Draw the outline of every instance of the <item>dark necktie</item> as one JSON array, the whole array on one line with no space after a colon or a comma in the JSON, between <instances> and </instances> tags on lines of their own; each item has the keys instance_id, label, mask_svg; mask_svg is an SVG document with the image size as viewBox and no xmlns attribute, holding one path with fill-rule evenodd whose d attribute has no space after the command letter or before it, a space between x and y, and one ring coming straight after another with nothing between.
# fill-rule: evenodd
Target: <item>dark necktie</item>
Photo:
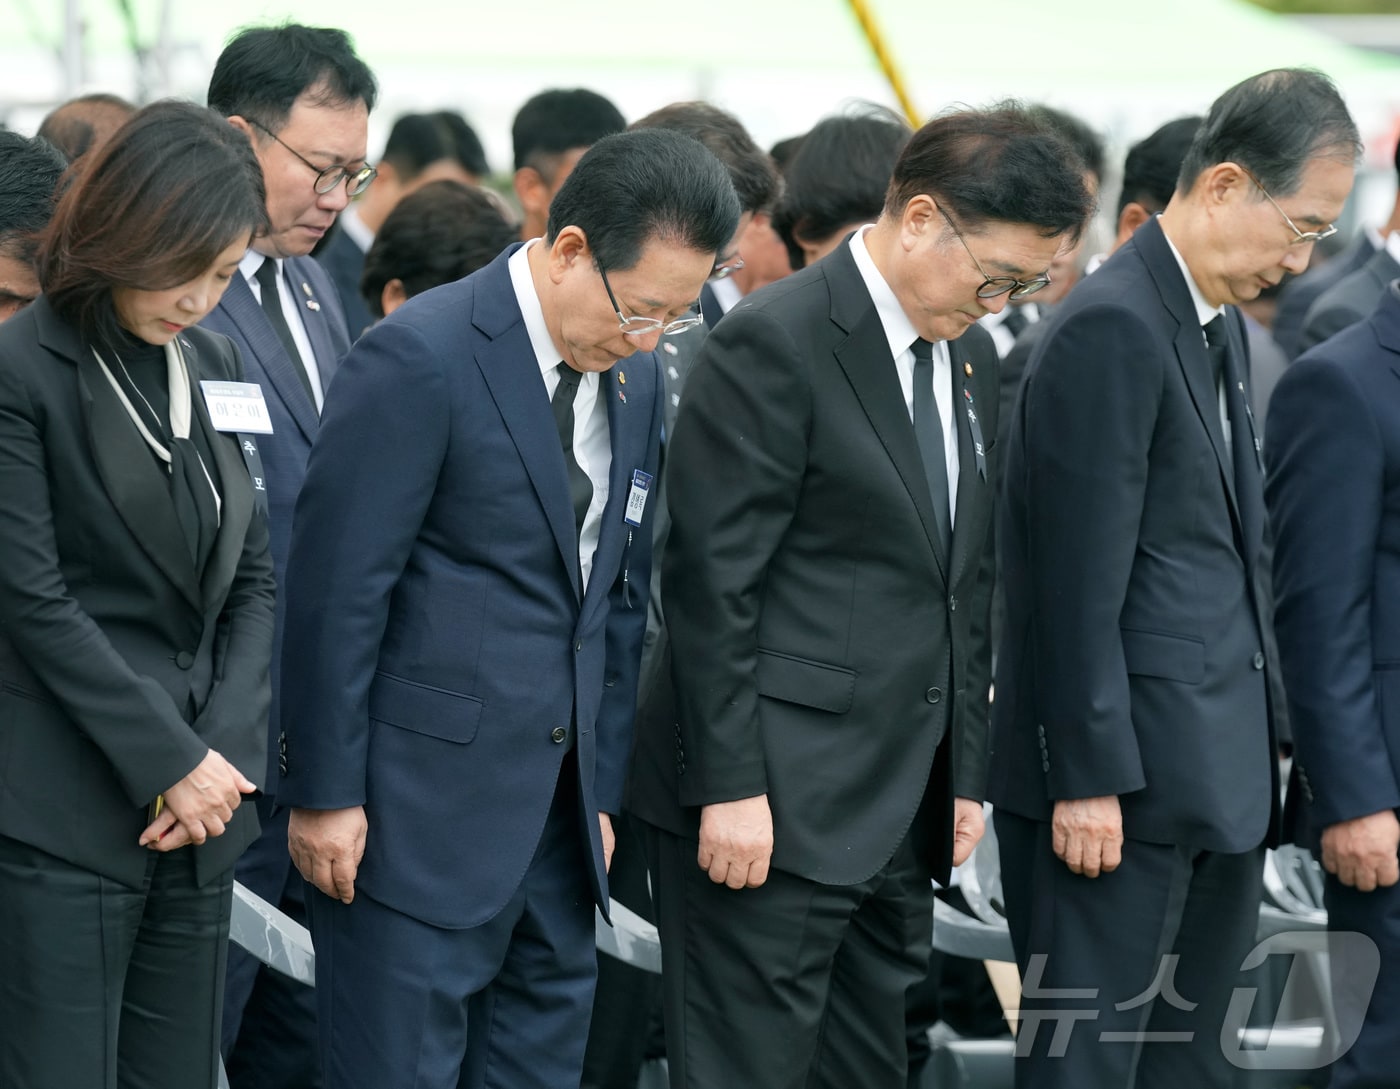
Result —
<instances>
[{"instance_id":1,"label":"dark necktie","mask_svg":"<svg viewBox=\"0 0 1400 1089\"><path fill-rule=\"evenodd\" d=\"M934 510L943 555L948 558L951 548L951 522L949 487L944 434L933 391L933 344L919 337L912 346L914 358L913 381L913 423Z\"/></svg>"},{"instance_id":2,"label":"dark necktie","mask_svg":"<svg viewBox=\"0 0 1400 1089\"><path fill-rule=\"evenodd\" d=\"M260 303L274 331L283 345L296 373L300 379L313 406L317 404L305 366L282 308L277 282L278 272L275 258L267 257L254 275L260 286Z\"/></svg>"},{"instance_id":3,"label":"dark necktie","mask_svg":"<svg viewBox=\"0 0 1400 1089\"><path fill-rule=\"evenodd\" d=\"M1228 350L1224 314L1219 314L1203 326L1212 372L1214 388L1218 390L1225 372L1226 356Z\"/></svg>"},{"instance_id":4,"label":"dark necktie","mask_svg":"<svg viewBox=\"0 0 1400 1089\"><path fill-rule=\"evenodd\" d=\"M575 515L576 531L580 536L593 492L593 485L576 460L574 449L574 401L583 375L562 361L556 368L559 380L551 400L551 404L568 474L570 493Z\"/></svg>"}]
</instances>

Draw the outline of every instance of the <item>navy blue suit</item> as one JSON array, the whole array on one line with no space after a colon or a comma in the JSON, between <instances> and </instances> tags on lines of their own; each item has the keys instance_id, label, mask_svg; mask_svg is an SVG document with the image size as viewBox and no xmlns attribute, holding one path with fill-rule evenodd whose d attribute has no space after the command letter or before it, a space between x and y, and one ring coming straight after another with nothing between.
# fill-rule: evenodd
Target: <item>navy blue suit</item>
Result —
<instances>
[{"instance_id":1,"label":"navy blue suit","mask_svg":"<svg viewBox=\"0 0 1400 1089\"><path fill-rule=\"evenodd\" d=\"M360 279L364 270L366 254L340 225L336 227L319 252L316 259L329 275L338 293L351 342L355 340L374 323L374 319L360 293Z\"/></svg>"},{"instance_id":2,"label":"navy blue suit","mask_svg":"<svg viewBox=\"0 0 1400 1089\"><path fill-rule=\"evenodd\" d=\"M607 910L607 887L597 813L621 808L650 572L650 516L636 529L623 521L632 472L655 472L662 405L655 355L632 356L600 377L611 441L610 487L587 593L580 593L575 522L563 454L542 376L511 285L507 259L514 246L484 270L417 297L361 338L346 360L326 409L297 511L288 585L283 703L287 748L279 802L307 809L365 806L370 830L350 907L311 892L327 1078L337 1084L389 1085L379 1077L453 1086L463 1049L492 1048L491 1063L522 1062L540 1071L581 1061L587 1012L573 1036L546 1036L547 1011L531 1009L532 990L496 998L523 1001L529 1013L513 1028L504 1014L466 1030L466 1019L389 1007L382 1016L406 1019L414 1038L396 1041L391 1027L363 1033L348 1021L380 1000L376 971L425 961L433 992L477 994L466 978L483 968L424 948L448 931L492 930L529 892L558 828L567 827L564 862L573 872L536 937L546 945L569 933L544 959L588 959L585 1011L592 987L592 901ZM424 1033L460 1041L455 1054L422 1057L416 1038ZM333 935L355 930L358 912L376 912L385 925L341 946ZM571 813L557 810L566 783L575 783ZM498 939L515 951L519 928Z\"/></svg>"},{"instance_id":3,"label":"navy blue suit","mask_svg":"<svg viewBox=\"0 0 1400 1089\"><path fill-rule=\"evenodd\" d=\"M1269 426L1267 499L1275 527L1276 624L1296 748L1301 809L1313 840L1329 825L1400 807L1400 292L1392 282L1369 318L1305 353L1285 373L1274 392ZM1328 874L1325 895L1332 930L1361 932L1375 941L1382 955L1379 982L1370 999L1370 1012L1355 1046L1337 1062L1330 1084L1336 1089L1393 1085L1400 1038L1400 886L1359 893ZM1344 986L1353 973L1334 961L1333 978L1340 1015L1349 1012Z\"/></svg>"},{"instance_id":4,"label":"navy blue suit","mask_svg":"<svg viewBox=\"0 0 1400 1089\"><path fill-rule=\"evenodd\" d=\"M202 325L227 336L237 345L245 363L246 380L262 387L274 432L257 438L267 485L271 555L280 591L284 586L294 504L305 475L307 458L319 427L318 413L296 369L243 275L235 275L218 306ZM231 947L224 1008L223 1048L233 1089L304 1089L314 1033L314 1001L308 989L261 967L249 953ZM273 808L272 797L277 787L280 731L279 681L285 594L277 595L271 672L272 696L265 795L257 800L263 833L238 862L235 878L267 901L301 919L302 880L291 865L286 843L286 813ZM323 269L311 257L289 258L282 265L317 361L322 388L326 388L349 344L335 289ZM256 984L258 997L252 1001L247 1046L234 1050ZM245 1060L258 1066L261 1072L244 1076L239 1072Z\"/></svg>"}]
</instances>

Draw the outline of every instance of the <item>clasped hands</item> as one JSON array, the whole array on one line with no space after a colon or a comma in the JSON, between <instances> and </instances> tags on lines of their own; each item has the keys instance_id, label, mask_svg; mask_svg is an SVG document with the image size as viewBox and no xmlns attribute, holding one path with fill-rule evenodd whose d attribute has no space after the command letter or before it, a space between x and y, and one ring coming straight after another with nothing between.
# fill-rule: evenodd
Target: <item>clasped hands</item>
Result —
<instances>
[{"instance_id":1,"label":"clasped hands","mask_svg":"<svg viewBox=\"0 0 1400 1089\"><path fill-rule=\"evenodd\" d=\"M138 843L153 850L168 852L189 844L203 844L208 838L222 835L244 795L257 790L256 786L220 754L211 749L194 769L163 793L164 803L160 812L141 834Z\"/></svg>"}]
</instances>

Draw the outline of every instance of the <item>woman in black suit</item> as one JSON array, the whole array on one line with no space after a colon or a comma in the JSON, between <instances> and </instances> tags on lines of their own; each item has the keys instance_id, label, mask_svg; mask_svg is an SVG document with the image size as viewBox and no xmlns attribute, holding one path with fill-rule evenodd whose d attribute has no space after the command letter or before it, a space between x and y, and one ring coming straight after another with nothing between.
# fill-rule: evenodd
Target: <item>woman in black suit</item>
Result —
<instances>
[{"instance_id":1,"label":"woman in black suit","mask_svg":"<svg viewBox=\"0 0 1400 1089\"><path fill-rule=\"evenodd\" d=\"M233 862L258 829L253 807L238 805L263 769L274 586L264 523L237 437L212 426L200 381L241 381L241 362L228 340L193 327L215 306L265 215L262 178L246 138L203 108L171 102L148 106L87 161L61 198L40 251L41 298L0 328L0 1086L30 1089L197 1089L214 1085Z\"/></svg>"}]
</instances>

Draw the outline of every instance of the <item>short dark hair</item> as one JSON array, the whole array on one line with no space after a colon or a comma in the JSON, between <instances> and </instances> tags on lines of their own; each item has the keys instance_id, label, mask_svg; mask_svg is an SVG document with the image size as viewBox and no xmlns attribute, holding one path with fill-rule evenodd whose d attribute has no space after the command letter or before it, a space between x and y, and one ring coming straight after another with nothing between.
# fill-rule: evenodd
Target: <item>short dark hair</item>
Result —
<instances>
[{"instance_id":1,"label":"short dark hair","mask_svg":"<svg viewBox=\"0 0 1400 1089\"><path fill-rule=\"evenodd\" d=\"M378 88L371 70L355 53L351 38L344 30L288 23L276 26L243 28L230 39L216 61L208 91L208 105L225 117L238 116L257 121L276 132L284 124L296 100L307 91L318 90L317 104L334 105L362 101L370 111L374 108Z\"/></svg>"},{"instance_id":2,"label":"short dark hair","mask_svg":"<svg viewBox=\"0 0 1400 1089\"><path fill-rule=\"evenodd\" d=\"M792 267L803 266L803 251L797 239L821 240L852 223L875 221L883 207L894 165L913 132L904 120L891 110L863 102L847 113L823 119L801 139L801 143L784 171L784 192L773 215L773 226L787 246Z\"/></svg>"},{"instance_id":3,"label":"short dark hair","mask_svg":"<svg viewBox=\"0 0 1400 1089\"><path fill-rule=\"evenodd\" d=\"M911 199L923 193L933 197L955 216L959 226L975 230L989 221L1023 224L1037 229L1045 238L1066 235L1078 239L1093 211L1093 198L1083 178L1079 157L1054 127L1015 102L1005 102L986 109L959 108L933 119L914 134L895 165L885 207L886 214L900 215Z\"/></svg>"},{"instance_id":4,"label":"short dark hair","mask_svg":"<svg viewBox=\"0 0 1400 1089\"><path fill-rule=\"evenodd\" d=\"M1044 122L1061 136L1078 155L1087 171L1094 175L1096 182L1102 182L1105 173L1106 157L1105 145L1101 136L1084 120L1066 111L1044 104L1032 104L1027 111Z\"/></svg>"},{"instance_id":5,"label":"short dark hair","mask_svg":"<svg viewBox=\"0 0 1400 1089\"><path fill-rule=\"evenodd\" d=\"M1128 204L1133 201L1152 213L1165 210L1175 190L1183 161L1202 120L1200 116L1188 116L1169 121L1130 148L1125 160L1122 183L1117 209L1119 215Z\"/></svg>"},{"instance_id":6,"label":"short dark hair","mask_svg":"<svg viewBox=\"0 0 1400 1089\"><path fill-rule=\"evenodd\" d=\"M585 233L596 264L604 270L627 270L635 265L647 240L658 237L672 245L703 253L718 254L735 233L741 213L737 196L722 163L695 140L666 129L645 129L603 137L586 152L554 198L549 211L546 239L551 244L565 226L575 225Z\"/></svg>"},{"instance_id":7,"label":"short dark hair","mask_svg":"<svg viewBox=\"0 0 1400 1089\"><path fill-rule=\"evenodd\" d=\"M445 179L424 186L403 199L388 215L368 251L360 283L361 294L375 318L383 318L382 299L384 287L393 279L401 280L407 297L464 277L489 263L518 236L518 229L507 219L496 200L482 190Z\"/></svg>"},{"instance_id":8,"label":"short dark hair","mask_svg":"<svg viewBox=\"0 0 1400 1089\"><path fill-rule=\"evenodd\" d=\"M39 137L27 138L13 132L0 130L0 252L11 259L33 263L41 232L52 218L61 178L68 165L62 155L47 141Z\"/></svg>"},{"instance_id":9,"label":"short dark hair","mask_svg":"<svg viewBox=\"0 0 1400 1089\"><path fill-rule=\"evenodd\" d=\"M742 124L732 115L708 103L696 101L674 103L659 109L632 124L631 129L662 128L688 135L706 147L727 169L744 213L770 210L779 192L779 178L771 157L756 144Z\"/></svg>"},{"instance_id":10,"label":"short dark hair","mask_svg":"<svg viewBox=\"0 0 1400 1089\"><path fill-rule=\"evenodd\" d=\"M103 146L86 156L60 200L41 243L38 267L40 283L54 310L90 342L110 346L120 341L120 331L112 301L113 288L159 290L184 283L204 273L231 244L266 227L265 195L261 168L245 135L208 110L185 102L165 101L143 108Z\"/></svg>"},{"instance_id":11,"label":"short dark hair","mask_svg":"<svg viewBox=\"0 0 1400 1089\"><path fill-rule=\"evenodd\" d=\"M41 122L37 135L49 141L71 162L91 150L94 143L105 140L135 113L136 107L118 95L107 93L90 93L71 99L54 108Z\"/></svg>"},{"instance_id":12,"label":"short dark hair","mask_svg":"<svg viewBox=\"0 0 1400 1089\"><path fill-rule=\"evenodd\" d=\"M573 149L590 147L603 137L621 132L626 128L626 121L615 105L602 95L584 88L546 90L530 98L517 113L511 125L515 170L530 167L551 175L554 168L545 160Z\"/></svg>"},{"instance_id":13,"label":"short dark hair","mask_svg":"<svg viewBox=\"0 0 1400 1089\"><path fill-rule=\"evenodd\" d=\"M774 143L769 150L770 155L780 173L785 175L790 164L803 143L806 133L784 138Z\"/></svg>"},{"instance_id":14,"label":"short dark hair","mask_svg":"<svg viewBox=\"0 0 1400 1089\"><path fill-rule=\"evenodd\" d=\"M381 159L392 164L401 179L411 180L433 163L449 159L455 161L468 173L481 178L489 173L483 147L475 132L461 115L452 110L441 110L430 113L411 113L400 116L392 127Z\"/></svg>"},{"instance_id":15,"label":"short dark hair","mask_svg":"<svg viewBox=\"0 0 1400 1089\"><path fill-rule=\"evenodd\" d=\"M1358 130L1333 82L1321 72L1300 68L1284 68L1262 72L1235 85L1215 100L1199 129L1182 164L1177 187L1188 192L1202 173L1221 162L1234 162L1248 169L1265 189L1275 197L1292 195L1299 187L1306 164L1314 158L1333 158L1354 163L1362 151Z\"/></svg>"}]
</instances>

